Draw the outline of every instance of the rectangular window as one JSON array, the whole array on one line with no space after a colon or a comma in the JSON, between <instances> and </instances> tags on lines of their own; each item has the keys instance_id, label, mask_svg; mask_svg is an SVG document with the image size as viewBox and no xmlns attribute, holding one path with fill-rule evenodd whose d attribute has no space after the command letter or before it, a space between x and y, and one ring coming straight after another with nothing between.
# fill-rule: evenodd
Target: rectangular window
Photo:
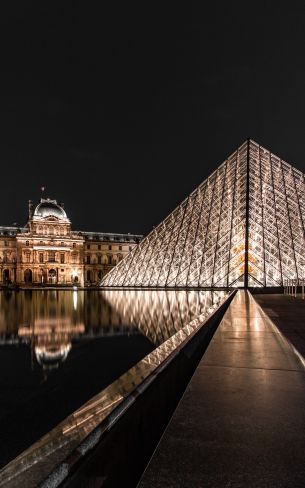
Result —
<instances>
[{"instance_id":1,"label":"rectangular window","mask_svg":"<svg viewBox=\"0 0 305 488\"><path fill-rule=\"evenodd\" d=\"M86 259L87 264L90 264L91 262L91 257L92 256L88 255L87 254Z\"/></svg>"},{"instance_id":2,"label":"rectangular window","mask_svg":"<svg viewBox=\"0 0 305 488\"><path fill-rule=\"evenodd\" d=\"M43 253L39 253L39 262L42 263L43 263Z\"/></svg>"},{"instance_id":3,"label":"rectangular window","mask_svg":"<svg viewBox=\"0 0 305 488\"><path fill-rule=\"evenodd\" d=\"M27 263L30 263L30 253L26 253L25 255L25 259Z\"/></svg>"},{"instance_id":4,"label":"rectangular window","mask_svg":"<svg viewBox=\"0 0 305 488\"><path fill-rule=\"evenodd\" d=\"M102 264L102 256L98 256L98 264Z\"/></svg>"},{"instance_id":5,"label":"rectangular window","mask_svg":"<svg viewBox=\"0 0 305 488\"><path fill-rule=\"evenodd\" d=\"M65 263L65 257L64 253L61 253L60 256L60 263L63 264Z\"/></svg>"},{"instance_id":6,"label":"rectangular window","mask_svg":"<svg viewBox=\"0 0 305 488\"><path fill-rule=\"evenodd\" d=\"M112 250L112 246L110 244L108 247L109 250Z\"/></svg>"},{"instance_id":7,"label":"rectangular window","mask_svg":"<svg viewBox=\"0 0 305 488\"><path fill-rule=\"evenodd\" d=\"M102 245L98 244L98 250L101 250L101 246Z\"/></svg>"},{"instance_id":8,"label":"rectangular window","mask_svg":"<svg viewBox=\"0 0 305 488\"><path fill-rule=\"evenodd\" d=\"M48 254L48 261L51 262L55 262L55 252L53 251L49 251Z\"/></svg>"},{"instance_id":9,"label":"rectangular window","mask_svg":"<svg viewBox=\"0 0 305 488\"><path fill-rule=\"evenodd\" d=\"M90 244L87 244L87 249L90 249Z\"/></svg>"},{"instance_id":10,"label":"rectangular window","mask_svg":"<svg viewBox=\"0 0 305 488\"><path fill-rule=\"evenodd\" d=\"M122 245L120 245L119 248L119 250L122 250Z\"/></svg>"}]
</instances>

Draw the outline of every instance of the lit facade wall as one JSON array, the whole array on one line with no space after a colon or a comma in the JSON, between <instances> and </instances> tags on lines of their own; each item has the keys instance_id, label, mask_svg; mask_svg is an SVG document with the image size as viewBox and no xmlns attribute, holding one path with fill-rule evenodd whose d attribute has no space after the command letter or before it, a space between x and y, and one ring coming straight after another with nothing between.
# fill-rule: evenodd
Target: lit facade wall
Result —
<instances>
[{"instance_id":1,"label":"lit facade wall","mask_svg":"<svg viewBox=\"0 0 305 488\"><path fill-rule=\"evenodd\" d=\"M8 227L0 227L0 284L15 283L21 285L29 284L56 285L85 285L98 284L104 275L112 268L137 245L141 236L118 234L112 234L72 231L71 224L62 206L54 200L42 200L35 209L30 201L28 223L24 228Z\"/></svg>"}]
</instances>

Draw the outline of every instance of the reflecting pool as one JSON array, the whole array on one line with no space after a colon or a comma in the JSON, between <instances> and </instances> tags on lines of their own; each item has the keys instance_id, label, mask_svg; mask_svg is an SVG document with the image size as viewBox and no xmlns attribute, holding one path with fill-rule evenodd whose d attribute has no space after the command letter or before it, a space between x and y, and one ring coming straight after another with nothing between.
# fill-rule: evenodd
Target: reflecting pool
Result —
<instances>
[{"instance_id":1,"label":"reflecting pool","mask_svg":"<svg viewBox=\"0 0 305 488\"><path fill-rule=\"evenodd\" d=\"M215 306L226 294L222 291L141 291L127 290L91 291L29 290L16 292L0 291L0 364L2 373L0 377L0 434L4 448L0 448L0 466L5 464L55 426L62 420L119 377L157 347L201 314L209 315Z\"/></svg>"}]
</instances>

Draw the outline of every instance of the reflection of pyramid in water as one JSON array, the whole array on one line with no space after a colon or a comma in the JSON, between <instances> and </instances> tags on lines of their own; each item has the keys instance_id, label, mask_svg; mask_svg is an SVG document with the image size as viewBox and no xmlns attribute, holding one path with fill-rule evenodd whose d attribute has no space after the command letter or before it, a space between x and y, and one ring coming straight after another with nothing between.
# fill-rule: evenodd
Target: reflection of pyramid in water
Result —
<instances>
[{"instance_id":1,"label":"reflection of pyramid in water","mask_svg":"<svg viewBox=\"0 0 305 488\"><path fill-rule=\"evenodd\" d=\"M199 186L122 261L102 280L102 286L192 287L255 286L280 286L285 278L303 278L305 262L304 227L305 219L305 193L304 174L286 163L250 139L238 149L213 173Z\"/></svg>"},{"instance_id":2,"label":"reflection of pyramid in water","mask_svg":"<svg viewBox=\"0 0 305 488\"><path fill-rule=\"evenodd\" d=\"M205 315L207 318L212 311L226 295L227 292L220 290L216 291L174 290L169 291L159 290L147 291L149 290L106 290L101 293L103 297L110 305L112 310L116 311L125 325L132 327L136 326L151 342L157 346L161 344L172 336L181 329L199 316Z\"/></svg>"}]
</instances>

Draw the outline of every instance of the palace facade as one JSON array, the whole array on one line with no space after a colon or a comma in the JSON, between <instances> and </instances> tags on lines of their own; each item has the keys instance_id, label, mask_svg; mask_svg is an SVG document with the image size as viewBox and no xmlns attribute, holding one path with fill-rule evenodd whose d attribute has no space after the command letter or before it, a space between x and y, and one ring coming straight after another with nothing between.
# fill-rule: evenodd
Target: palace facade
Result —
<instances>
[{"instance_id":1,"label":"palace facade","mask_svg":"<svg viewBox=\"0 0 305 488\"><path fill-rule=\"evenodd\" d=\"M42 198L36 206L29 200L29 212L27 225L23 227L0 227L0 285L16 284L21 285L74 285L87 286L98 284L104 275L126 256L141 239L141 235L122 234L76 231L72 230L70 221L62 204L54 200Z\"/></svg>"}]
</instances>

